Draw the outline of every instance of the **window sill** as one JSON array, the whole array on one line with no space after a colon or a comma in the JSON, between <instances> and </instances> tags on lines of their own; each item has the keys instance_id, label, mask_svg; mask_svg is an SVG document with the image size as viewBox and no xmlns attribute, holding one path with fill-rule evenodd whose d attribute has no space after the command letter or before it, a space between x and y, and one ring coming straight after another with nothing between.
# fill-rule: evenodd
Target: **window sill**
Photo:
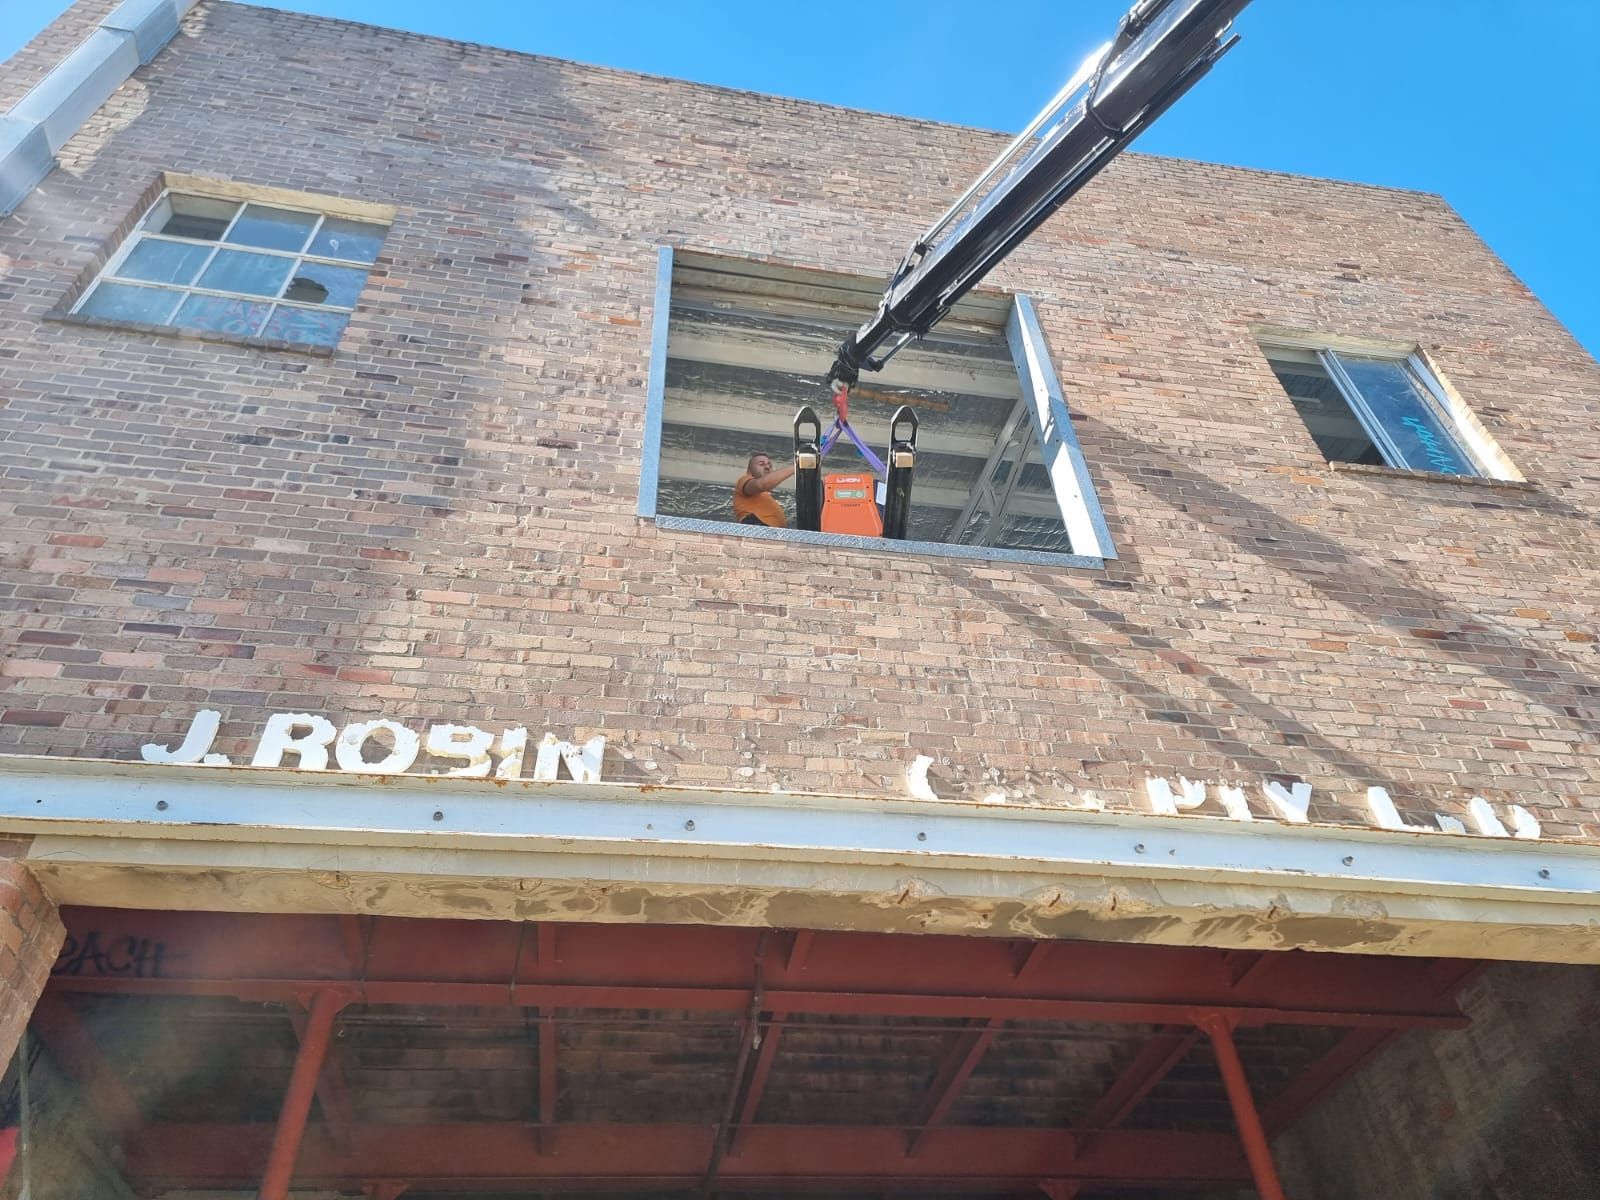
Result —
<instances>
[{"instance_id":1,"label":"window sill","mask_svg":"<svg viewBox=\"0 0 1600 1200\"><path fill-rule=\"evenodd\" d=\"M330 359L336 347L312 343L291 342L252 336L242 336L210 331L186 329L168 325L159 325L52 311L43 315L42 320L63 324L190 341L213 342L268 350L289 352Z\"/></svg>"},{"instance_id":2,"label":"window sill","mask_svg":"<svg viewBox=\"0 0 1600 1200\"><path fill-rule=\"evenodd\" d=\"M658 528L840 549L863 550L874 554L916 557L941 557L983 562L1002 562L1104 570L1105 560L1100 557L1055 552L1005 549L920 541L906 541L741 524L697 518L660 515L653 518Z\"/></svg>"},{"instance_id":3,"label":"window sill","mask_svg":"<svg viewBox=\"0 0 1600 1200\"><path fill-rule=\"evenodd\" d=\"M1532 492L1540 490L1536 484L1523 480L1503 479L1484 476L1467 476L1362 463L1330 462L1326 466L1333 472L1378 476L1393 478Z\"/></svg>"}]
</instances>

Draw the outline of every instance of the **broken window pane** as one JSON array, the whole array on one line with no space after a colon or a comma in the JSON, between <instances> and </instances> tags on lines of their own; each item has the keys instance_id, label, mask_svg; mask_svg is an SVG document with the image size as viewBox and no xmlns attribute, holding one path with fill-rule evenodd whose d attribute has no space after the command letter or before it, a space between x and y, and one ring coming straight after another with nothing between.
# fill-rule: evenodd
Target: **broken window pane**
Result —
<instances>
[{"instance_id":1,"label":"broken window pane","mask_svg":"<svg viewBox=\"0 0 1600 1200\"><path fill-rule=\"evenodd\" d=\"M74 312L131 323L171 325L243 337L262 335L288 342L335 345L370 273L365 265L342 265L300 257L312 240L311 252L321 257L342 256L357 264L373 259L388 227L377 223L321 217L317 212L168 192L151 205L101 281L85 293Z\"/></svg>"}]
</instances>

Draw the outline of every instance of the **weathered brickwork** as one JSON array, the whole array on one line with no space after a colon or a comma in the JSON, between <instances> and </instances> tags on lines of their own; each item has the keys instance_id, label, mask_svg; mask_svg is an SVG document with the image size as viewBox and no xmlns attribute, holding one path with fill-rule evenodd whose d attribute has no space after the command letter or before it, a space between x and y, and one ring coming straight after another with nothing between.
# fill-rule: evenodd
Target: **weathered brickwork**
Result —
<instances>
[{"instance_id":1,"label":"weathered brickwork","mask_svg":"<svg viewBox=\"0 0 1600 1200\"><path fill-rule=\"evenodd\" d=\"M613 739L607 777L902 795L905 764L931 753L941 792L1132 803L1150 774L1242 782L1269 775L1314 783L1313 819L1356 821L1365 786L1381 783L1417 821L1475 794L1528 806L1550 835L1600 838L1595 596L1600 595L1600 369L1438 197L1141 156L1119 160L991 281L1034 296L1121 558L1102 572L896 557L661 531L635 516L658 243L876 277L995 151L1000 136L575 65L292 14L205 4L61 153L62 166L0 229L0 602L5 608L0 751L130 758L145 739L179 733L196 707L222 710L224 752L242 753L268 710L525 725ZM353 323L332 358L73 325L49 315L104 255L164 169L392 204L400 211ZM1525 489L1328 468L1254 345L1256 326L1418 343L1534 485Z\"/></svg>"},{"instance_id":2,"label":"weathered brickwork","mask_svg":"<svg viewBox=\"0 0 1600 1200\"><path fill-rule=\"evenodd\" d=\"M1336 1090L1274 1145L1289 1193L1304 1200L1367 1200L1371 1197L1415 1197L1419 1200L1547 1200L1593 1196L1600 1153L1600 991L1593 968L1543 964L1492 966L1461 992L1462 1008L1473 1020L1465 1031L1406 1034Z\"/></svg>"},{"instance_id":3,"label":"weathered brickwork","mask_svg":"<svg viewBox=\"0 0 1600 1200\"><path fill-rule=\"evenodd\" d=\"M60 951L66 933L53 902L45 896L29 869L11 857L0 857L0 1061L9 1062ZM7 842L0 849L7 856L16 852L15 843Z\"/></svg>"}]
</instances>

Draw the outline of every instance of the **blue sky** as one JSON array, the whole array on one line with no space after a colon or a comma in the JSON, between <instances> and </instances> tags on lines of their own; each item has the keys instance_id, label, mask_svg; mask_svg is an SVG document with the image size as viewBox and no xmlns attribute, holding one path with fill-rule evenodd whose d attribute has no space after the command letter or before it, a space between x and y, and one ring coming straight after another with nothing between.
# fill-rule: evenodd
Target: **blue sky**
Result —
<instances>
[{"instance_id":1,"label":"blue sky","mask_svg":"<svg viewBox=\"0 0 1600 1200\"><path fill-rule=\"evenodd\" d=\"M1590 51L1600 40L1600 2L1580 0L1255 0L1237 25L1245 40L1219 67L1139 141L1140 150L1442 193L1589 350L1600 355L1600 242L1600 95ZM276 6L614 66L894 113L1006 130L1019 128L1093 47L1108 37L1130 0L951 0L753 4L746 0L612 0L604 5L566 0L293 0ZM7 0L0 8L0 57L6 56L66 6L65 0Z\"/></svg>"}]
</instances>

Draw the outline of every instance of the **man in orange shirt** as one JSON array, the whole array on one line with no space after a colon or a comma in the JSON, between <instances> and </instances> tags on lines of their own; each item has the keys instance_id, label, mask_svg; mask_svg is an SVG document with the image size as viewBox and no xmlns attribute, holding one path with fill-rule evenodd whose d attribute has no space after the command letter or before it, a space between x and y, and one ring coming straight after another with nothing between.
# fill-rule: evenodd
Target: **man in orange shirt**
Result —
<instances>
[{"instance_id":1,"label":"man in orange shirt","mask_svg":"<svg viewBox=\"0 0 1600 1200\"><path fill-rule=\"evenodd\" d=\"M739 477L734 486L733 495L733 507L735 518L740 524L758 524L775 527L787 527L788 523L782 507L771 492L795 473L792 465L776 470L769 455L757 451L749 457L746 472Z\"/></svg>"}]
</instances>

